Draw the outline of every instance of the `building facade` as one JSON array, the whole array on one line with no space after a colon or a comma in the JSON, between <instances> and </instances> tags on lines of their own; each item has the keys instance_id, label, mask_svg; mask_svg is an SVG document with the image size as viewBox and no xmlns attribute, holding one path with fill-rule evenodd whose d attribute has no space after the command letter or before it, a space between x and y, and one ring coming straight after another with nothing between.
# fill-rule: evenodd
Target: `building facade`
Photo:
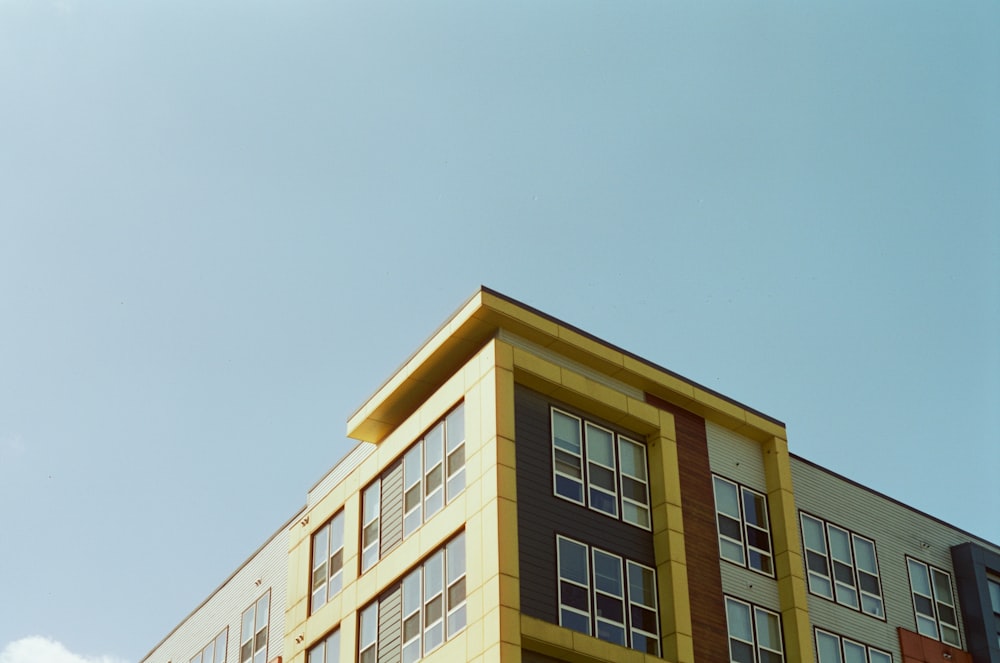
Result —
<instances>
[{"instance_id":1,"label":"building facade","mask_svg":"<svg viewBox=\"0 0 1000 663\"><path fill-rule=\"evenodd\" d=\"M149 663L396 663L461 661L547 663L694 661L865 663L936 661L1000 663L1000 548L790 454L784 424L509 298L483 287L349 419L348 434L360 444L309 492L307 503L267 544L143 660ZM264 596L270 621L258 622Z\"/></svg>"}]
</instances>

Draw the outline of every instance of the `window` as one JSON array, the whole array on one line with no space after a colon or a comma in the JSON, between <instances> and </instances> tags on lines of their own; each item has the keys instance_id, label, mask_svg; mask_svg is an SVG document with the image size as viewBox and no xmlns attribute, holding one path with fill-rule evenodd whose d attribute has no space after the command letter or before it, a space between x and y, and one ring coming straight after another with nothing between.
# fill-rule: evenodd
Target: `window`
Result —
<instances>
[{"instance_id":1,"label":"window","mask_svg":"<svg viewBox=\"0 0 1000 663\"><path fill-rule=\"evenodd\" d=\"M267 659L269 608L270 590L264 594L251 606L243 612L242 619L240 647L240 663L265 663Z\"/></svg>"},{"instance_id":2,"label":"window","mask_svg":"<svg viewBox=\"0 0 1000 663\"><path fill-rule=\"evenodd\" d=\"M994 614L994 623L997 629L996 640L997 647L1000 647L1000 579L989 577L987 583L992 610Z\"/></svg>"},{"instance_id":3,"label":"window","mask_svg":"<svg viewBox=\"0 0 1000 663\"><path fill-rule=\"evenodd\" d=\"M953 595L950 575L946 572L914 559L908 557L907 562L916 621L917 630L921 634L957 647L962 647L958 629L957 615Z\"/></svg>"},{"instance_id":4,"label":"window","mask_svg":"<svg viewBox=\"0 0 1000 663\"><path fill-rule=\"evenodd\" d=\"M778 614L765 609L730 597L726 597L727 626L729 639L730 659L731 663L780 663L784 661L780 618Z\"/></svg>"},{"instance_id":5,"label":"window","mask_svg":"<svg viewBox=\"0 0 1000 663\"><path fill-rule=\"evenodd\" d=\"M872 540L802 512L801 521L807 575L810 592L870 615L883 619L885 615L875 545Z\"/></svg>"},{"instance_id":6,"label":"window","mask_svg":"<svg viewBox=\"0 0 1000 663\"><path fill-rule=\"evenodd\" d=\"M724 559L767 575L773 576L774 572L767 502L764 495L744 486L718 476L713 476L720 555Z\"/></svg>"},{"instance_id":7,"label":"window","mask_svg":"<svg viewBox=\"0 0 1000 663\"><path fill-rule=\"evenodd\" d=\"M332 632L323 640L312 647L308 653L307 663L339 663L340 636L339 629Z\"/></svg>"},{"instance_id":8,"label":"window","mask_svg":"<svg viewBox=\"0 0 1000 663\"><path fill-rule=\"evenodd\" d=\"M646 450L644 445L596 424L559 410L551 408L551 421L553 473L553 489L555 495L609 516L646 529L651 529Z\"/></svg>"},{"instance_id":9,"label":"window","mask_svg":"<svg viewBox=\"0 0 1000 663\"><path fill-rule=\"evenodd\" d=\"M822 630L817 629L815 632L818 663L892 663L892 657L890 653L882 651Z\"/></svg>"},{"instance_id":10,"label":"window","mask_svg":"<svg viewBox=\"0 0 1000 663\"><path fill-rule=\"evenodd\" d=\"M375 564L379 557L380 530L379 526L381 493L381 482L377 478L364 492L362 497L363 505L361 569L365 571Z\"/></svg>"},{"instance_id":11,"label":"window","mask_svg":"<svg viewBox=\"0 0 1000 663\"><path fill-rule=\"evenodd\" d=\"M311 586L312 590L311 611L317 610L341 590L343 582L344 534L344 515L341 511L312 535L312 555Z\"/></svg>"},{"instance_id":12,"label":"window","mask_svg":"<svg viewBox=\"0 0 1000 663\"><path fill-rule=\"evenodd\" d=\"M358 663L375 663L377 656L378 624L378 617L379 605L377 601L362 610L359 615L358 648Z\"/></svg>"},{"instance_id":13,"label":"window","mask_svg":"<svg viewBox=\"0 0 1000 663\"><path fill-rule=\"evenodd\" d=\"M556 536L557 551L559 618L560 625L601 639L659 656L658 616L655 571L641 564L562 536Z\"/></svg>"},{"instance_id":14,"label":"window","mask_svg":"<svg viewBox=\"0 0 1000 663\"><path fill-rule=\"evenodd\" d=\"M466 445L464 403L459 403L405 451L401 460L394 463L365 490L363 501L364 514L362 568L364 572L405 538L414 532L464 490L466 481L465 464ZM402 490L399 489L398 475L393 474L402 464Z\"/></svg>"},{"instance_id":15,"label":"window","mask_svg":"<svg viewBox=\"0 0 1000 663\"><path fill-rule=\"evenodd\" d=\"M201 651L190 660L190 663L225 663L228 629L225 629Z\"/></svg>"}]
</instances>

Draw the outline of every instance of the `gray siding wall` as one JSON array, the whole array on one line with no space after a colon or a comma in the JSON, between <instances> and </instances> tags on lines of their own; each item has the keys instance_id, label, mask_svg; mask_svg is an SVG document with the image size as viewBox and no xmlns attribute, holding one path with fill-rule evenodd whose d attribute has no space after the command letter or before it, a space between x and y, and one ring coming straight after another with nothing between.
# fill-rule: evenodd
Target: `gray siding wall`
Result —
<instances>
[{"instance_id":1,"label":"gray siding wall","mask_svg":"<svg viewBox=\"0 0 1000 663\"><path fill-rule=\"evenodd\" d=\"M378 649L378 663L398 663L401 659L401 651L402 591L401 584L396 584L382 595L379 600Z\"/></svg>"},{"instance_id":2,"label":"gray siding wall","mask_svg":"<svg viewBox=\"0 0 1000 663\"><path fill-rule=\"evenodd\" d=\"M791 467L798 509L855 532L875 542L887 622L810 593L808 597L813 624L891 652L897 662L902 661L896 628L900 626L911 631L916 631L906 560L907 555L952 574L953 590L957 589L950 547L971 540L970 535L945 524L796 457L791 456ZM967 648L957 592L953 598L959 613L959 626L962 631L963 648Z\"/></svg>"},{"instance_id":3,"label":"gray siding wall","mask_svg":"<svg viewBox=\"0 0 1000 663\"><path fill-rule=\"evenodd\" d=\"M521 609L525 614L558 624L556 535L560 534L655 568L655 561L651 533L554 496L552 482L550 404L579 415L642 442L644 437L621 429L573 408L548 400L540 394L519 385L515 386L516 462L519 557L521 580Z\"/></svg>"},{"instance_id":4,"label":"gray siding wall","mask_svg":"<svg viewBox=\"0 0 1000 663\"><path fill-rule=\"evenodd\" d=\"M242 613L270 588L269 640L267 653L269 660L282 654L287 589L288 525L299 518L297 514L268 540L263 546L148 654L142 659L142 663L186 663L224 629L228 627L227 662L237 661L239 657L239 645Z\"/></svg>"},{"instance_id":5,"label":"gray siding wall","mask_svg":"<svg viewBox=\"0 0 1000 663\"><path fill-rule=\"evenodd\" d=\"M397 460L383 472L381 485L380 542L380 558L386 555L401 544L403 540L403 465L401 460Z\"/></svg>"},{"instance_id":6,"label":"gray siding wall","mask_svg":"<svg viewBox=\"0 0 1000 663\"><path fill-rule=\"evenodd\" d=\"M713 422L707 421L706 428L710 465L712 473L743 485L765 495L767 494L763 454L760 444ZM777 580L730 562L720 557L723 591L727 594L776 611L780 608Z\"/></svg>"}]
</instances>

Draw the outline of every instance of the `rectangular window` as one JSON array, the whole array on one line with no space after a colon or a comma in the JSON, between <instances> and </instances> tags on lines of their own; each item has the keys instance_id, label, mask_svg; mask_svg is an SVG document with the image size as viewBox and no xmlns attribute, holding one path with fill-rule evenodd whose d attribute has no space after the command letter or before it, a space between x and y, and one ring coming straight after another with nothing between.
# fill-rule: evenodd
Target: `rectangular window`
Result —
<instances>
[{"instance_id":1,"label":"rectangular window","mask_svg":"<svg viewBox=\"0 0 1000 663\"><path fill-rule=\"evenodd\" d=\"M256 602L243 612L241 630L240 663L265 663L267 659L270 591L268 589Z\"/></svg>"},{"instance_id":2,"label":"rectangular window","mask_svg":"<svg viewBox=\"0 0 1000 663\"><path fill-rule=\"evenodd\" d=\"M950 575L946 572L914 559L907 557L907 562L916 621L917 630L921 634L957 647L961 647L957 618L957 613L954 601Z\"/></svg>"},{"instance_id":3,"label":"rectangular window","mask_svg":"<svg viewBox=\"0 0 1000 663\"><path fill-rule=\"evenodd\" d=\"M653 569L603 550L557 535L556 542L558 577L559 625L611 642L659 656L658 618L655 573Z\"/></svg>"},{"instance_id":4,"label":"rectangular window","mask_svg":"<svg viewBox=\"0 0 1000 663\"><path fill-rule=\"evenodd\" d=\"M363 609L359 614L358 639L358 663L375 663L377 656L379 605L376 601Z\"/></svg>"},{"instance_id":5,"label":"rectangular window","mask_svg":"<svg viewBox=\"0 0 1000 663\"><path fill-rule=\"evenodd\" d=\"M189 663L224 663L226 655L228 628L225 629L202 650L191 659Z\"/></svg>"},{"instance_id":6,"label":"rectangular window","mask_svg":"<svg viewBox=\"0 0 1000 663\"><path fill-rule=\"evenodd\" d=\"M892 657L889 653L816 628L815 632L817 656L818 663L892 663Z\"/></svg>"},{"instance_id":7,"label":"rectangular window","mask_svg":"<svg viewBox=\"0 0 1000 663\"><path fill-rule=\"evenodd\" d=\"M339 663L340 636L339 629L332 632L323 640L312 647L308 652L307 663Z\"/></svg>"},{"instance_id":8,"label":"rectangular window","mask_svg":"<svg viewBox=\"0 0 1000 663\"><path fill-rule=\"evenodd\" d=\"M413 663L437 648L466 627L466 571L465 538L464 532L451 539L444 547L437 550L421 564L410 571L401 581L401 621L402 625L401 644L401 663Z\"/></svg>"},{"instance_id":9,"label":"rectangular window","mask_svg":"<svg viewBox=\"0 0 1000 663\"><path fill-rule=\"evenodd\" d=\"M312 558L311 581L312 594L310 608L312 613L326 603L341 590L343 583L344 539L344 515L342 510L312 535Z\"/></svg>"},{"instance_id":10,"label":"rectangular window","mask_svg":"<svg viewBox=\"0 0 1000 663\"><path fill-rule=\"evenodd\" d=\"M780 663L784 661L782 636L780 618L778 614L757 606L729 597L725 597L730 655L730 662L735 663Z\"/></svg>"},{"instance_id":11,"label":"rectangular window","mask_svg":"<svg viewBox=\"0 0 1000 663\"><path fill-rule=\"evenodd\" d=\"M881 619L885 618L879 571L874 541L844 528L801 512L800 517L807 575L810 592Z\"/></svg>"},{"instance_id":12,"label":"rectangular window","mask_svg":"<svg viewBox=\"0 0 1000 663\"><path fill-rule=\"evenodd\" d=\"M773 577L774 570L767 501L763 494L719 476L713 476L720 555L724 559Z\"/></svg>"},{"instance_id":13,"label":"rectangular window","mask_svg":"<svg viewBox=\"0 0 1000 663\"><path fill-rule=\"evenodd\" d=\"M644 445L601 426L552 407L551 414L553 489L555 495L613 518L647 529L651 529L646 451Z\"/></svg>"},{"instance_id":14,"label":"rectangular window","mask_svg":"<svg viewBox=\"0 0 1000 663\"><path fill-rule=\"evenodd\" d=\"M378 478L366 488L362 497L363 506L362 533L361 537L362 543L361 568L363 573L376 563L379 557L380 532L381 482Z\"/></svg>"}]
</instances>

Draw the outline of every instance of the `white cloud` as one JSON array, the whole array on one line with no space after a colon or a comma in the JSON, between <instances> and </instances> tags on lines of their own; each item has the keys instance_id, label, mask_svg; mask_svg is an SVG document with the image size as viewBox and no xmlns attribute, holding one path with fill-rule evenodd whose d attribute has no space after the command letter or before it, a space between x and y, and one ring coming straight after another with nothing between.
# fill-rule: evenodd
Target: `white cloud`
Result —
<instances>
[{"instance_id":1,"label":"white cloud","mask_svg":"<svg viewBox=\"0 0 1000 663\"><path fill-rule=\"evenodd\" d=\"M122 659L110 656L87 656L72 653L59 642L39 636L31 636L7 644L0 653L0 663L127 663Z\"/></svg>"}]
</instances>

